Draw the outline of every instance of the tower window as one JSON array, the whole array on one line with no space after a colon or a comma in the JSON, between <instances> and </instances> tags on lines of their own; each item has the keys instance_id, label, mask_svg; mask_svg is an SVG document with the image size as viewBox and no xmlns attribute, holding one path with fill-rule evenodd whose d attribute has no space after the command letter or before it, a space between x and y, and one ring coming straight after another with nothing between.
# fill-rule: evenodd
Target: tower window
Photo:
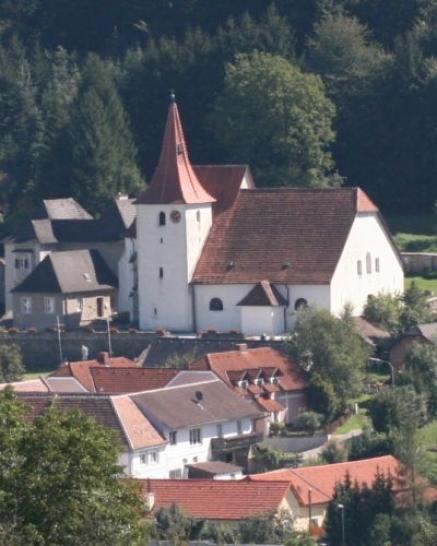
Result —
<instances>
[{"instance_id":1,"label":"tower window","mask_svg":"<svg viewBox=\"0 0 437 546\"><path fill-rule=\"evenodd\" d=\"M196 214L196 219L199 224L201 219L200 212L201 211L197 211Z\"/></svg>"},{"instance_id":2,"label":"tower window","mask_svg":"<svg viewBox=\"0 0 437 546\"><path fill-rule=\"evenodd\" d=\"M163 267L160 267L159 270L159 277L161 280L164 276L164 271Z\"/></svg>"},{"instance_id":3,"label":"tower window","mask_svg":"<svg viewBox=\"0 0 437 546\"><path fill-rule=\"evenodd\" d=\"M375 272L379 273L380 271L380 261L379 257L377 258L375 258Z\"/></svg>"},{"instance_id":4,"label":"tower window","mask_svg":"<svg viewBox=\"0 0 437 546\"><path fill-rule=\"evenodd\" d=\"M223 303L221 299L219 298L212 298L210 301L209 306L209 310L212 311L223 311Z\"/></svg>"},{"instance_id":5,"label":"tower window","mask_svg":"<svg viewBox=\"0 0 437 546\"><path fill-rule=\"evenodd\" d=\"M160 212L159 215L159 225L161 226L165 226L166 224L166 216L165 212Z\"/></svg>"},{"instance_id":6,"label":"tower window","mask_svg":"<svg viewBox=\"0 0 437 546\"><path fill-rule=\"evenodd\" d=\"M361 260L357 260L357 271L358 275L362 275L362 262Z\"/></svg>"}]
</instances>

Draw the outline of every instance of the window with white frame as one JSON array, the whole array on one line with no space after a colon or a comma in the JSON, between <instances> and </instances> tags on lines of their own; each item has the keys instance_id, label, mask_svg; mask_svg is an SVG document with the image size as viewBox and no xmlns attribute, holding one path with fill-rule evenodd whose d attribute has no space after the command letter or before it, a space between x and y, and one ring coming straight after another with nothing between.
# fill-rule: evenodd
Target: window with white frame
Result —
<instances>
[{"instance_id":1,"label":"window with white frame","mask_svg":"<svg viewBox=\"0 0 437 546\"><path fill-rule=\"evenodd\" d=\"M237 434L240 435L242 434L243 429L241 420L237 420Z\"/></svg>"},{"instance_id":2,"label":"window with white frame","mask_svg":"<svg viewBox=\"0 0 437 546\"><path fill-rule=\"evenodd\" d=\"M21 312L24 314L31 314L32 312L32 298L29 296L22 296L20 302L21 300Z\"/></svg>"},{"instance_id":3,"label":"window with white frame","mask_svg":"<svg viewBox=\"0 0 437 546\"><path fill-rule=\"evenodd\" d=\"M150 464L157 464L159 461L159 455L158 451L151 451L140 455L140 463L145 465Z\"/></svg>"},{"instance_id":4,"label":"window with white frame","mask_svg":"<svg viewBox=\"0 0 437 546\"><path fill-rule=\"evenodd\" d=\"M30 261L28 257L17 257L14 262L15 268L16 270L21 272L26 271L29 269L30 265Z\"/></svg>"},{"instance_id":5,"label":"window with white frame","mask_svg":"<svg viewBox=\"0 0 437 546\"><path fill-rule=\"evenodd\" d=\"M170 445L176 445L177 443L177 431L170 431L169 436L169 441Z\"/></svg>"},{"instance_id":6,"label":"window with white frame","mask_svg":"<svg viewBox=\"0 0 437 546\"><path fill-rule=\"evenodd\" d=\"M44 299L44 312L47 314L54 314L55 312L55 298L52 296L45 296Z\"/></svg>"},{"instance_id":7,"label":"window with white frame","mask_svg":"<svg viewBox=\"0 0 437 546\"><path fill-rule=\"evenodd\" d=\"M178 479L182 478L182 473L181 469L175 469L169 471L169 478L172 479Z\"/></svg>"},{"instance_id":8,"label":"window with white frame","mask_svg":"<svg viewBox=\"0 0 437 546\"><path fill-rule=\"evenodd\" d=\"M223 436L223 427L222 423L218 423L220 424L217 424L217 436L218 438L222 438Z\"/></svg>"},{"instance_id":9,"label":"window with white frame","mask_svg":"<svg viewBox=\"0 0 437 546\"><path fill-rule=\"evenodd\" d=\"M376 259L375 257L375 272L379 273L380 271L380 260L378 256Z\"/></svg>"},{"instance_id":10,"label":"window with white frame","mask_svg":"<svg viewBox=\"0 0 437 546\"><path fill-rule=\"evenodd\" d=\"M189 435L190 444L192 445L194 444L198 444L202 443L201 433L201 429L199 428L195 428L190 430Z\"/></svg>"},{"instance_id":11,"label":"window with white frame","mask_svg":"<svg viewBox=\"0 0 437 546\"><path fill-rule=\"evenodd\" d=\"M362 275L362 262L361 260L357 260L357 273L358 275Z\"/></svg>"},{"instance_id":12,"label":"window with white frame","mask_svg":"<svg viewBox=\"0 0 437 546\"><path fill-rule=\"evenodd\" d=\"M148 459L147 454L141 454L139 458L140 459L140 463L142 464L146 464L148 463Z\"/></svg>"}]
</instances>

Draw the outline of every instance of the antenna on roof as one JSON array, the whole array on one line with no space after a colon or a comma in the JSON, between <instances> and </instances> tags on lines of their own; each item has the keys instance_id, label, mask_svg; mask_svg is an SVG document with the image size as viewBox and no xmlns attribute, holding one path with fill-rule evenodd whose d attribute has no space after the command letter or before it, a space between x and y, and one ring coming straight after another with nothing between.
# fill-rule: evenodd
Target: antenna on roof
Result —
<instances>
[{"instance_id":1,"label":"antenna on roof","mask_svg":"<svg viewBox=\"0 0 437 546\"><path fill-rule=\"evenodd\" d=\"M171 89L170 92L170 99L171 103L175 103L176 98L175 95L174 89Z\"/></svg>"}]
</instances>

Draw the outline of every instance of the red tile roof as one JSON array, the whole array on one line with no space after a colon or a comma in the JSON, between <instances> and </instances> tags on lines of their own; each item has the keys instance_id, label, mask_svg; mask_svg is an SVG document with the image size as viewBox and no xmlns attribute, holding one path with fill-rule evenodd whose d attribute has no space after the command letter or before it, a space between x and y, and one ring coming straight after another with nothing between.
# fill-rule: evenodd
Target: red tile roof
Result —
<instances>
[{"instance_id":1,"label":"red tile roof","mask_svg":"<svg viewBox=\"0 0 437 546\"><path fill-rule=\"evenodd\" d=\"M287 305L287 301L280 293L276 287L266 280L263 280L256 284L242 300L236 305L243 306L267 306L274 307Z\"/></svg>"},{"instance_id":2,"label":"red tile roof","mask_svg":"<svg viewBox=\"0 0 437 546\"><path fill-rule=\"evenodd\" d=\"M70 362L65 365L62 365L49 376L58 377L66 377L70 376L76 379L90 392L95 392L95 387L91 371L92 368L104 368L108 367L96 359L91 360ZM107 364L109 368L119 367L126 368L136 368L137 366L135 362L125 357L111 357L107 359Z\"/></svg>"},{"instance_id":3,"label":"red tile roof","mask_svg":"<svg viewBox=\"0 0 437 546\"><path fill-rule=\"evenodd\" d=\"M376 208L359 188L331 188L325 189L278 188L241 190L233 205L216 217L197 265L193 279L194 283L226 284L241 283L253 284L265 279L273 283L308 284L326 284L330 282L342 252L356 214L362 210L376 212Z\"/></svg>"},{"instance_id":4,"label":"red tile roof","mask_svg":"<svg viewBox=\"0 0 437 546\"><path fill-rule=\"evenodd\" d=\"M149 188L139 197L138 204L162 204L181 203L185 204L208 203L213 203L215 200L200 183L188 157L188 152L177 106L174 100L170 104L159 161L158 165L152 177Z\"/></svg>"},{"instance_id":5,"label":"red tile roof","mask_svg":"<svg viewBox=\"0 0 437 546\"><path fill-rule=\"evenodd\" d=\"M332 500L336 485L344 481L347 473L352 481L371 486L375 479L377 472L383 473L386 477L391 476L394 481L394 491L405 489L404 481L400 476L400 462L390 454L386 456L378 457L356 461L299 468L289 468L258 474L250 475L248 479L252 481L272 482L277 481L281 482L288 481L299 503L304 506L308 506L311 490L311 504L323 504Z\"/></svg>"},{"instance_id":6,"label":"red tile roof","mask_svg":"<svg viewBox=\"0 0 437 546\"><path fill-rule=\"evenodd\" d=\"M279 381L279 385L284 391L304 390L307 386L307 382L300 369L291 359L272 347L261 347L259 348L247 349L217 353L210 353L189 365L189 369L196 370L211 370L223 381L229 386L233 386L228 377L228 372L232 372L250 370L258 370L262 368L277 368L280 373L278 377Z\"/></svg>"},{"instance_id":7,"label":"red tile roof","mask_svg":"<svg viewBox=\"0 0 437 546\"><path fill-rule=\"evenodd\" d=\"M130 393L158 389L166 386L180 371L178 369L164 368L141 368L125 367L109 368L101 366L89 368L94 383L95 391L101 393Z\"/></svg>"},{"instance_id":8,"label":"red tile roof","mask_svg":"<svg viewBox=\"0 0 437 546\"><path fill-rule=\"evenodd\" d=\"M275 400L261 396L256 399L256 403L260 405L263 409L271 413L284 411L285 408L278 402Z\"/></svg>"},{"instance_id":9,"label":"red tile roof","mask_svg":"<svg viewBox=\"0 0 437 546\"><path fill-rule=\"evenodd\" d=\"M192 517L198 519L225 520L239 520L261 515L277 512L289 489L288 482L259 483L248 481L242 481L204 480L200 479L192 480L141 480L143 495L153 492L155 496L154 512L163 507L169 507L175 504L179 506L183 512Z\"/></svg>"},{"instance_id":10,"label":"red tile roof","mask_svg":"<svg viewBox=\"0 0 437 546\"><path fill-rule=\"evenodd\" d=\"M213 206L213 210L214 216L229 208L234 202L237 197L243 180L249 169L248 165L203 165L199 166L195 165L193 168L200 182L209 194L214 197L216 201Z\"/></svg>"}]
</instances>

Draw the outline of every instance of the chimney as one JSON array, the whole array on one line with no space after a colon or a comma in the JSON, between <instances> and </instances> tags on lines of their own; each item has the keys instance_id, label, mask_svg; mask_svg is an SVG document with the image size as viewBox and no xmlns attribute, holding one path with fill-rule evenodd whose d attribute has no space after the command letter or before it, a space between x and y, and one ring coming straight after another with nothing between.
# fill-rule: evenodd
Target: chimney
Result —
<instances>
[{"instance_id":1,"label":"chimney","mask_svg":"<svg viewBox=\"0 0 437 546\"><path fill-rule=\"evenodd\" d=\"M97 356L97 361L101 364L108 367L110 366L110 362L109 353L107 352L99 352Z\"/></svg>"},{"instance_id":2,"label":"chimney","mask_svg":"<svg viewBox=\"0 0 437 546\"><path fill-rule=\"evenodd\" d=\"M237 350L244 352L248 350L248 347L246 343L241 343L236 345Z\"/></svg>"}]
</instances>

